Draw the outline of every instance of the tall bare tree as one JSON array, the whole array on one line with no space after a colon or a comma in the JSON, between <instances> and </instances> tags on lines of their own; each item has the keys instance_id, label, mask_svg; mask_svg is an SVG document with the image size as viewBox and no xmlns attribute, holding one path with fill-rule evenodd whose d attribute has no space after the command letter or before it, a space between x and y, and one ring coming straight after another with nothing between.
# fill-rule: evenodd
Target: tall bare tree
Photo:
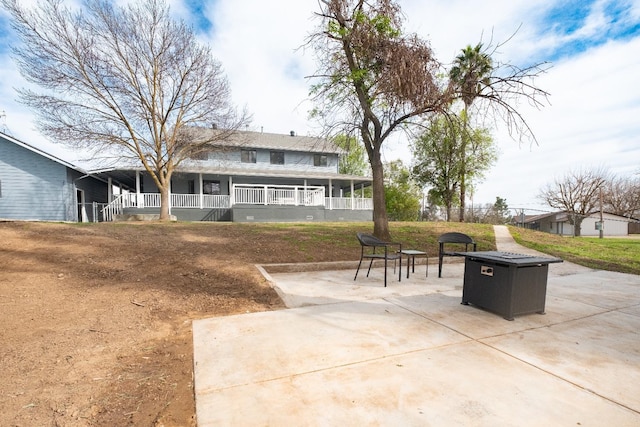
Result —
<instances>
[{"instance_id":1,"label":"tall bare tree","mask_svg":"<svg viewBox=\"0 0 640 427\"><path fill-rule=\"evenodd\" d=\"M246 121L246 114L238 114L230 102L230 90L220 64L212 55L210 48L199 44L192 30L184 22L172 20L165 0L141 0L126 7L116 7L110 0L84 0L81 9L75 11L63 5L62 0L44 0L30 8L22 7L17 0L0 0L13 17L12 24L20 42L12 49L23 77L40 87L40 92L25 88L19 91L21 100L38 114L40 131L55 141L89 149L91 156L133 160L144 167L154 181L161 195L160 219L168 219L171 176L180 163L209 149L211 145L226 139ZM194 127L212 128L215 124L219 132L192 132Z\"/></svg>"},{"instance_id":2,"label":"tall bare tree","mask_svg":"<svg viewBox=\"0 0 640 427\"><path fill-rule=\"evenodd\" d=\"M569 172L563 177L556 180L552 183L547 184L540 192L538 197L553 208L562 210L569 214L569 222L574 225L574 236L580 236L581 230L580 231L582 220L591 214L599 211L600 205L599 195L601 190L609 179L607 170L599 169L587 170L577 169Z\"/></svg>"},{"instance_id":3,"label":"tall bare tree","mask_svg":"<svg viewBox=\"0 0 640 427\"><path fill-rule=\"evenodd\" d=\"M365 146L373 176L374 234L383 239L390 238L384 193L384 170L381 153L383 144L394 132L409 129L427 115L444 113L450 104L465 95L460 85L443 81L440 76L448 74L435 58L429 44L414 34L402 34L402 16L399 5L394 0L319 0L320 10L317 14L320 24L316 32L307 41L315 50L320 65L313 78L318 82L312 87L311 94L317 105L312 114L323 123L329 134L342 133L350 135L359 134ZM503 67L497 75L499 67L495 67L487 88L478 96L488 101L487 106L500 115L512 129L526 133L529 127L510 101L523 96L539 106L538 98L547 94L531 84L533 78L542 71L538 64L524 69L512 66Z\"/></svg>"}]
</instances>

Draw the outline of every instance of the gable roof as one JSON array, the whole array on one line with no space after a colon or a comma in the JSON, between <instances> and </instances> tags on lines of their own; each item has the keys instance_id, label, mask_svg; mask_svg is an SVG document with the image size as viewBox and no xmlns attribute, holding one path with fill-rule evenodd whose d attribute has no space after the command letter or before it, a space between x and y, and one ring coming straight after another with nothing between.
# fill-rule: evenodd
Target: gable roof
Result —
<instances>
[{"instance_id":1,"label":"gable roof","mask_svg":"<svg viewBox=\"0 0 640 427\"><path fill-rule=\"evenodd\" d=\"M318 153L341 154L345 152L329 140L324 138L308 136L299 136L292 132L288 135L271 133L247 131L237 131L224 141L216 142L216 144L225 147L235 147L261 149L267 149L287 151L298 151ZM216 129L198 128L193 130L202 134L209 133L224 132Z\"/></svg>"},{"instance_id":2,"label":"gable roof","mask_svg":"<svg viewBox=\"0 0 640 427\"><path fill-rule=\"evenodd\" d=\"M58 163L70 168L83 172L85 171L71 163L38 148L25 142L19 140L15 138L4 133L0 132L0 137L7 141L19 146L41 156Z\"/></svg>"}]
</instances>

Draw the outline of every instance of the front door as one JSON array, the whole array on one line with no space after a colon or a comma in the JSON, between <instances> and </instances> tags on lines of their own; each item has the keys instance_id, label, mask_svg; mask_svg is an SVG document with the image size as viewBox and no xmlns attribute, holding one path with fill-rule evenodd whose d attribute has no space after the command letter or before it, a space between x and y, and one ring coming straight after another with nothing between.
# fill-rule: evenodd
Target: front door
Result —
<instances>
[{"instance_id":1,"label":"front door","mask_svg":"<svg viewBox=\"0 0 640 427\"><path fill-rule=\"evenodd\" d=\"M77 221L80 222L88 222L88 220L85 207L85 198L84 191L79 189L77 189L77 202L78 206L77 213Z\"/></svg>"}]
</instances>

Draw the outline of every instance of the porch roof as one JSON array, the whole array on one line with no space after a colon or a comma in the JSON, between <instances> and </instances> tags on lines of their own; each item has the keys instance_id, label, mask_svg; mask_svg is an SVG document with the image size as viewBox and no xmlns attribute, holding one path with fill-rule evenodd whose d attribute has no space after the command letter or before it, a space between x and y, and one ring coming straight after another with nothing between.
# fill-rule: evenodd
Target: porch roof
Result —
<instances>
[{"instance_id":1,"label":"porch roof","mask_svg":"<svg viewBox=\"0 0 640 427\"><path fill-rule=\"evenodd\" d=\"M334 184L344 188L349 188L352 182L359 185L371 186L372 178L363 176L349 175L314 171L310 170L286 170L286 171L267 169L240 169L225 167L218 167L216 168L203 166L191 165L187 167L182 167L174 173L177 175L185 174L226 175L233 177L246 177L307 180L326 181L332 180ZM111 177L113 180L130 188L135 188L135 172L146 172L141 168L113 168L95 171L91 174L104 178Z\"/></svg>"}]
</instances>

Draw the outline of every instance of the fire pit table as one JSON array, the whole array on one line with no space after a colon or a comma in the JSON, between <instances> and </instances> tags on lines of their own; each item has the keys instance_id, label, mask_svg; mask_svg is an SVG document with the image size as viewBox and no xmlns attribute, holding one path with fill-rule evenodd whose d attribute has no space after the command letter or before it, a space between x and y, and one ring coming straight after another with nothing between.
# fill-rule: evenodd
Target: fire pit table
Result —
<instances>
[{"instance_id":1,"label":"fire pit table","mask_svg":"<svg viewBox=\"0 0 640 427\"><path fill-rule=\"evenodd\" d=\"M513 320L514 316L532 313L544 314L545 309L548 268L549 263L559 263L564 261L558 258L551 258L497 251L461 252L458 254L465 257L465 267L462 304L467 305L472 304L476 306L496 313L508 320Z\"/></svg>"}]
</instances>

